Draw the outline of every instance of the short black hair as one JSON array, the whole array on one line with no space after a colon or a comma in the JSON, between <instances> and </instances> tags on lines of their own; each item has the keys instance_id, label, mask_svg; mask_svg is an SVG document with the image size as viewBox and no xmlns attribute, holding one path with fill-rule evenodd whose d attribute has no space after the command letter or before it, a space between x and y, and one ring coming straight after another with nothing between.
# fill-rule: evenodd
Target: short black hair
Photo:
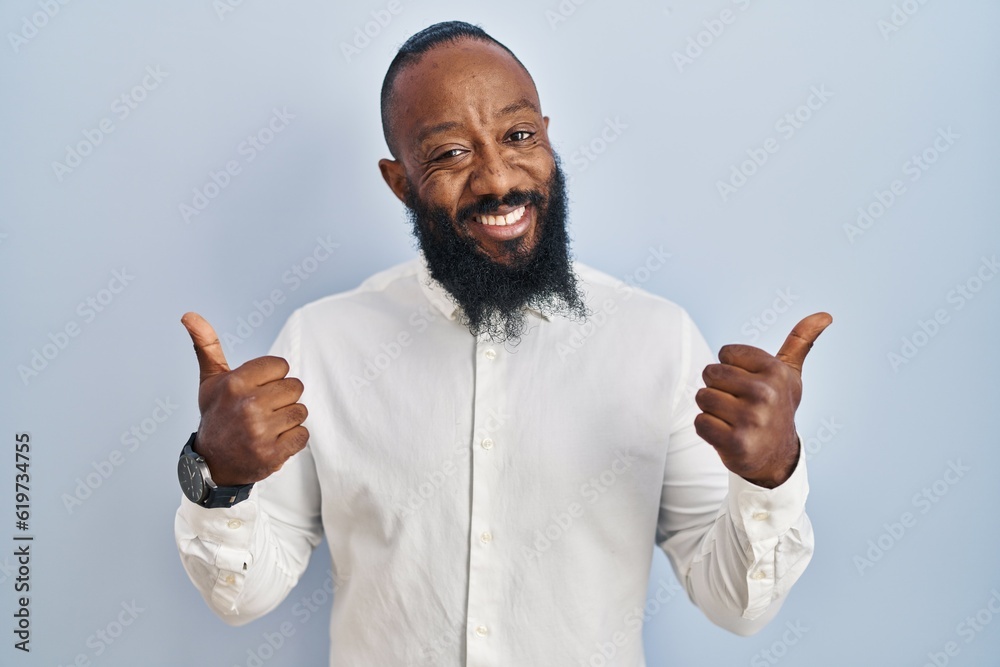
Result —
<instances>
[{"instance_id":1,"label":"short black hair","mask_svg":"<svg viewBox=\"0 0 1000 667\"><path fill-rule=\"evenodd\" d=\"M484 31L481 27L462 21L446 21L431 25L409 37L398 50L385 75L381 89L381 117L384 136L391 154L398 159L390 116L393 110L393 90L396 79L405 68L415 63L426 53L438 45L457 42L462 39L472 39L497 45L505 50L527 73L527 69L510 49Z\"/></svg>"}]
</instances>

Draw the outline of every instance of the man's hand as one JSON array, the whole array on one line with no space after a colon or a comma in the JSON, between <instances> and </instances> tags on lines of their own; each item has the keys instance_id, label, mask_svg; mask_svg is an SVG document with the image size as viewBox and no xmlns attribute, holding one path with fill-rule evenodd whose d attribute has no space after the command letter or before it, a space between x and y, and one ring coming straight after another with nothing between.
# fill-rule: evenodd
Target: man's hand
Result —
<instances>
[{"instance_id":1,"label":"man's hand","mask_svg":"<svg viewBox=\"0 0 1000 667\"><path fill-rule=\"evenodd\" d=\"M807 316L794 327L775 357L756 347L744 345L725 345L719 352L720 363L708 365L702 373L706 387L699 389L694 399L703 412L695 417L695 431L716 449L728 469L747 480L762 487L773 488L787 480L797 465L799 446L794 423L794 414L800 402L802 389L801 372L803 361L816 339L833 320L829 314L822 312Z\"/></svg>"},{"instance_id":2,"label":"man's hand","mask_svg":"<svg viewBox=\"0 0 1000 667\"><path fill-rule=\"evenodd\" d=\"M302 425L308 414L305 406L297 402L303 393L303 384L299 379L286 377L290 367L284 358L270 356L250 360L235 370L230 370L217 335L211 325L197 313L189 312L180 319L192 338L200 369L199 404L201 419L196 438L195 450L205 458L214 482L221 486L240 485L260 481L279 469L291 456L305 447L309 436L307 429Z\"/></svg>"}]
</instances>

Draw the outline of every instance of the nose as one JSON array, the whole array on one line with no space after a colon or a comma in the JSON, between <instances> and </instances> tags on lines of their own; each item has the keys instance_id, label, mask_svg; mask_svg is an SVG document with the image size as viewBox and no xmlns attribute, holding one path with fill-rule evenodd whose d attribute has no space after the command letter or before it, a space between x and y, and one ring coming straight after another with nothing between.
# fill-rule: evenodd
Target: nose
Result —
<instances>
[{"instance_id":1,"label":"nose","mask_svg":"<svg viewBox=\"0 0 1000 667\"><path fill-rule=\"evenodd\" d=\"M469 176L469 187L471 192L478 197L492 196L500 199L512 189L515 176L512 168L506 161L497 146L490 145L479 149L473 157L475 164Z\"/></svg>"}]
</instances>

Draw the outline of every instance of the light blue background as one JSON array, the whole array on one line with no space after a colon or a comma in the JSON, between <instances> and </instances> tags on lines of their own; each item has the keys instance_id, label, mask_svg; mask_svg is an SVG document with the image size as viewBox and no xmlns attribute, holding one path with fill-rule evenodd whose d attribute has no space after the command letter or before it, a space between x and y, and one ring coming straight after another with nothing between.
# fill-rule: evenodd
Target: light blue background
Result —
<instances>
[{"instance_id":1,"label":"light blue background","mask_svg":"<svg viewBox=\"0 0 1000 667\"><path fill-rule=\"evenodd\" d=\"M1000 5L982 0L896 3L919 9L895 31L879 30L895 11L890 0L826 3L569 1L558 3L409 1L350 59L341 50L387 3L245 2L220 16L212 3L70 2L20 45L10 42L44 3L12 0L0 7L0 86L0 263L2 271L3 445L0 463L0 664L69 665L79 653L96 665L247 665L249 652L288 620L296 632L264 665L325 665L330 604L304 624L294 604L322 587L329 565L324 546L290 599L268 617L235 630L214 618L182 571L173 541L177 452L197 422L197 365L179 316L196 309L227 334L276 288L285 299L244 342L226 349L233 365L264 353L289 312L312 299L345 289L415 253L402 209L380 179L376 163L384 155L377 96L385 69L401 41L430 22L458 18L479 23L519 55L536 79L553 140L571 177L572 231L577 258L684 305L715 348L735 341L775 351L798 318L822 308L836 317L806 362L799 428L811 449L809 512L816 530L817 555L773 624L753 638L738 638L714 627L680 594L651 616L643 632L649 665L770 665L762 650L773 650L782 665L920 665L955 641L954 665L1000 665L1000 617L968 635L960 626L1000 591L997 448L999 280L988 281L960 310L947 296L1000 250L997 123ZM32 653L13 650L13 438L21 430L32 435ZM243 170L188 224L178 210L231 159ZM716 185L770 137L780 148L725 202ZM61 182L51 166L105 118L115 129ZM852 244L844 228L897 178L907 190ZM23 381L18 370L71 320L81 329L38 375ZM295 117L251 163L237 147L269 121L275 107ZM948 318L906 363L893 369L888 358L940 308ZM117 449L125 459L83 502L67 509L64 498ZM179 406L134 452L121 442L122 433L152 417L158 398ZM312 253L320 236L340 245L296 290L282 276ZM903 167L948 128L960 137L914 182ZM806 102L814 85L833 95L789 138L774 123ZM135 278L90 322L77 305L100 292L122 267ZM134 601L140 616L100 656L92 636ZM147 65L167 74L124 119L111 104L143 81ZM914 502L955 460L971 468L932 505ZM733 20L718 36L703 32L701 55L679 68L674 58L727 8ZM661 553L651 575L651 588L674 577ZM658 272L642 271L652 248L672 254ZM868 568L857 563L880 539L891 548ZM768 313L780 289L793 295L786 313ZM906 511L915 518L898 539L886 531ZM601 131L615 119L625 127L602 147ZM794 645L785 643L787 623L807 629ZM770 323L759 337L750 334L755 316ZM603 151L591 162L580 149L592 144Z\"/></svg>"}]
</instances>

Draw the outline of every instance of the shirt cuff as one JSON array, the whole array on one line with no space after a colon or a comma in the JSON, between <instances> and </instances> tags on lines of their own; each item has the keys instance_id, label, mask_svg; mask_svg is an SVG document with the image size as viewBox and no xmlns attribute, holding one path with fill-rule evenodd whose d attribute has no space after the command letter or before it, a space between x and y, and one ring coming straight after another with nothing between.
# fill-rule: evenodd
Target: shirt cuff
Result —
<instances>
[{"instance_id":1,"label":"shirt cuff","mask_svg":"<svg viewBox=\"0 0 1000 667\"><path fill-rule=\"evenodd\" d=\"M213 603L224 609L232 610L243 590L246 575L253 564L252 548L255 526L260 512L254 490L248 499L229 508L206 508L192 502L186 496L182 496L177 518L185 523L190 536L196 538L197 544L189 544L188 550L205 563L213 565L217 571L205 573L215 575L210 594Z\"/></svg>"},{"instance_id":2,"label":"shirt cuff","mask_svg":"<svg viewBox=\"0 0 1000 667\"><path fill-rule=\"evenodd\" d=\"M747 603L742 615L744 619L753 620L762 615L775 599L784 595L808 562L812 552L812 537L811 528L805 516L805 505L808 489L805 456L800 440L798 463L791 476L782 484L772 489L760 487L731 472L729 478L728 508L730 517L740 537L746 558L746 571Z\"/></svg>"},{"instance_id":3,"label":"shirt cuff","mask_svg":"<svg viewBox=\"0 0 1000 667\"><path fill-rule=\"evenodd\" d=\"M738 529L745 534L751 543L772 539L781 536L797 523L805 510L806 499L809 491L806 467L805 453L802 448L800 439L798 462L791 476L782 484L771 489L759 486L748 481L733 472L729 471L729 491L728 495L729 513Z\"/></svg>"}]
</instances>

